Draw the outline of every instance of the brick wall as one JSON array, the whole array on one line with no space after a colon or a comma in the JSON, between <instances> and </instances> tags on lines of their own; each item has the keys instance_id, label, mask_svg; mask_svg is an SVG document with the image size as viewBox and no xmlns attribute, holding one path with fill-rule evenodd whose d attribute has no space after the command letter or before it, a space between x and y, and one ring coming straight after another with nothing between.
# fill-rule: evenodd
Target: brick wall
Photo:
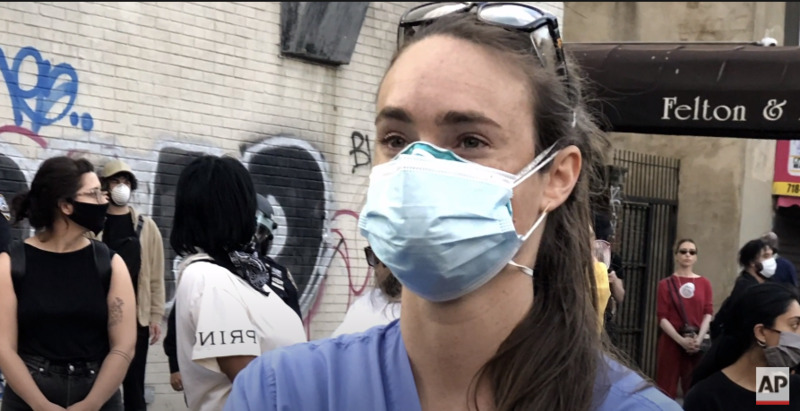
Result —
<instances>
[{"instance_id":1,"label":"brick wall","mask_svg":"<svg viewBox=\"0 0 800 411\"><path fill-rule=\"evenodd\" d=\"M310 339L328 337L342 319L349 303L370 283L362 249L366 244L357 231L356 220L367 187L373 141L374 93L394 48L396 21L412 3L371 2L350 64L336 68L280 56L280 3L76 3L3 2L0 6L0 93L0 193L8 198L29 184L42 160L57 155L85 156L98 165L113 157L123 158L133 167L141 184L132 204L155 219L168 239L176 180L182 166L201 153L236 155L249 169L260 193L268 195L280 224L272 253L291 268L301 287ZM183 409L183 398L169 388L166 362L160 342L150 349L147 383L157 394L152 410ZM174 282L172 250L167 250L168 300L173 298ZM544 7L562 17L561 3L540 3Z\"/></svg>"}]
</instances>

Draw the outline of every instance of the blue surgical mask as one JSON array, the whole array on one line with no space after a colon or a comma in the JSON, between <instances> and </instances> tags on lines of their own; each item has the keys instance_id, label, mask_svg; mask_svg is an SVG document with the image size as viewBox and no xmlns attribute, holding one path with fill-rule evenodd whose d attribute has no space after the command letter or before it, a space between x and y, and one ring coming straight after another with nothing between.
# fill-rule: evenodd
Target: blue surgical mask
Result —
<instances>
[{"instance_id":1,"label":"blue surgical mask","mask_svg":"<svg viewBox=\"0 0 800 411\"><path fill-rule=\"evenodd\" d=\"M437 302L453 300L476 290L494 277L508 264L514 265L530 276L534 270L511 261L521 246L544 220L546 213L542 214L527 232L521 235L516 232L513 222L511 202L514 187L544 167L554 156L553 147L548 148L516 175L468 161L449 151L425 142L414 142L390 161L372 169L366 203L360 215L359 227L376 255L391 271L406 288L427 300Z\"/></svg>"}]
</instances>

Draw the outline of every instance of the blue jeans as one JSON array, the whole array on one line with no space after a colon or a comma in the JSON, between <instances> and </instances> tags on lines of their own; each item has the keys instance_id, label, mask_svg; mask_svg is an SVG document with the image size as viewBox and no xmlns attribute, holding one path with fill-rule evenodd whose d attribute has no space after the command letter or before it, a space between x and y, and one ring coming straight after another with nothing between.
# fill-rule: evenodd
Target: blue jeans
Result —
<instances>
[{"instance_id":1,"label":"blue jeans","mask_svg":"<svg viewBox=\"0 0 800 411\"><path fill-rule=\"evenodd\" d=\"M67 364L54 364L41 357L21 356L38 388L50 402L65 408L84 399L90 391L96 379L101 364L97 362L79 362ZM10 386L6 385L0 411L28 411L33 409L25 401L14 392ZM119 388L100 410L105 411L122 411L123 407L121 394Z\"/></svg>"}]
</instances>

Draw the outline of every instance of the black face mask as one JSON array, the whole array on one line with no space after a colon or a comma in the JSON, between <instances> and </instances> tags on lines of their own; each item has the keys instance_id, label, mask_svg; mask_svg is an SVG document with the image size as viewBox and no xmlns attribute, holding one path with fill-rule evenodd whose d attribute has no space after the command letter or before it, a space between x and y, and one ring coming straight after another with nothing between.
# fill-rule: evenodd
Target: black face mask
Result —
<instances>
[{"instance_id":1,"label":"black face mask","mask_svg":"<svg viewBox=\"0 0 800 411\"><path fill-rule=\"evenodd\" d=\"M73 213L68 216L73 222L91 231L96 235L100 233L103 230L106 217L106 213L108 208L108 204L96 204L73 201Z\"/></svg>"}]
</instances>

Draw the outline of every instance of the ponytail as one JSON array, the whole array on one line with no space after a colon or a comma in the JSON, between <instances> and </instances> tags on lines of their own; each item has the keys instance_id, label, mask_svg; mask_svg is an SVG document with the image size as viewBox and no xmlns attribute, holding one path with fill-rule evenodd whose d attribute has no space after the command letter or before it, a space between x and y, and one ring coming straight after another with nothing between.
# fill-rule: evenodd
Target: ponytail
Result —
<instances>
[{"instance_id":1,"label":"ponytail","mask_svg":"<svg viewBox=\"0 0 800 411\"><path fill-rule=\"evenodd\" d=\"M30 204L31 200L30 199L29 190L24 190L16 195L12 200L10 207L11 207L11 212L13 216L13 224L16 224L29 217Z\"/></svg>"}]
</instances>

